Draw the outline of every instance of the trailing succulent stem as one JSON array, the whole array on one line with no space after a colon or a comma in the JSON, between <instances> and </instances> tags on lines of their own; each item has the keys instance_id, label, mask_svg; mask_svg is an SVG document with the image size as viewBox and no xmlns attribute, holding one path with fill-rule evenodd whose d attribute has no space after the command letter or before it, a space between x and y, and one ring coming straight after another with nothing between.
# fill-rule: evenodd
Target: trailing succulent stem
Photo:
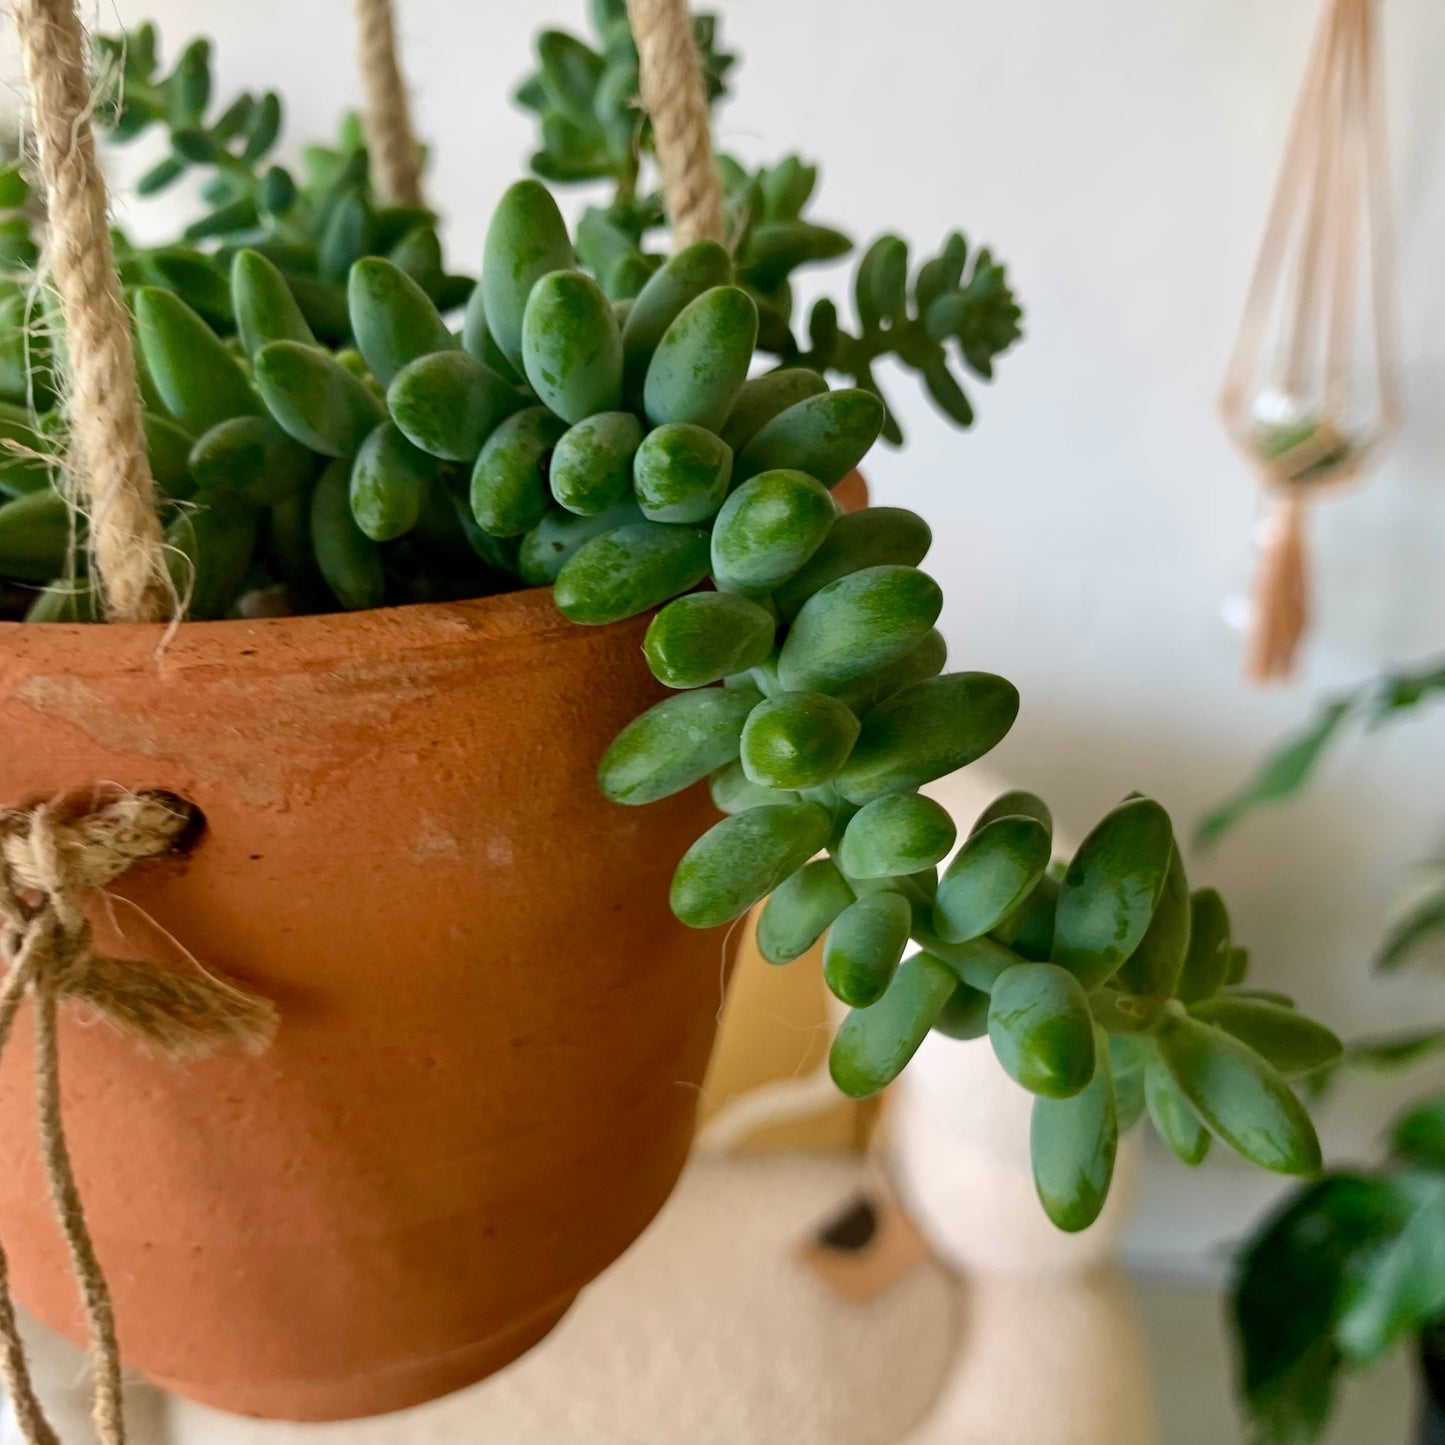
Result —
<instances>
[{"instance_id":1,"label":"trailing succulent stem","mask_svg":"<svg viewBox=\"0 0 1445 1445\"><path fill-rule=\"evenodd\" d=\"M1329 1032L1243 985L1245 963L1217 894L1190 894L1169 819L1156 802L1131 796L1106 816L1063 870L1053 868L1049 810L1030 794L1008 793L988 810L940 874L958 838L947 812L918 791L989 752L1012 727L1019 695L1001 676L945 669L941 588L921 567L932 538L920 516L884 506L842 515L832 492L860 464L888 422L867 370L888 344L927 374L943 331L968 350L973 332L937 310L949 297L1007 295L992 262L955 241L908 286L902 242L879 242L859 270L859 334L821 333L783 369L757 371L770 322L764 292L785 288L790 263L771 271L760 222L737 252L700 240L620 287L594 219L571 235L548 189L529 178L504 193L488 228L482 270L455 334L443 315L446 298L397 259L356 246L343 271L326 261L345 308L321 328L296 282L265 245L227 247L223 290L209 314L173 285L143 284L132 292L152 467L165 500L177 585L192 618L362 608L550 585L559 611L578 625L605 625L651 613L642 651L668 695L622 730L599 763L601 791L617 804L644 805L705 781L722 816L680 859L670 897L678 919L700 929L729 923L760 902L759 946L780 964L823 942L828 985L852 1009L832 1049L832 1073L846 1093L868 1095L892 1081L930 1031L989 1039L1004 1067L1036 1096L1032 1144L1040 1198L1058 1225L1083 1229L1104 1206L1118 1137L1146 1111L1176 1153L1195 1164L1214 1135L1266 1168L1306 1173L1320 1162L1315 1133L1284 1076L1325 1064L1339 1048ZM28 447L0 467L0 577L31 592L32 621L90 620L96 604L71 568L71 519L49 476L55 430L20 407L0 417ZM796 167L758 183L774 216L801 208L813 179ZM808 360L859 372L864 385L835 388ZM560 105L564 80L597 71L577 55L547 93ZM171 79L131 96L157 112Z\"/></svg>"},{"instance_id":2,"label":"trailing succulent stem","mask_svg":"<svg viewBox=\"0 0 1445 1445\"><path fill-rule=\"evenodd\" d=\"M991 381L994 361L1019 339L1022 314L1000 264L986 247L972 251L957 231L910 278L908 248L898 236L882 235L869 246L857 264L854 282L856 332L844 328L835 301L820 298L809 313L806 343L798 336L792 282L799 269L839 259L855 249L848 235L804 216L817 184L817 168L792 155L752 172L732 157L720 156L736 282L754 298L759 310L758 349L786 367L799 366L845 378L883 398L874 367L887 358L918 375L932 401L957 427L970 427L975 413L957 371ZM595 0L592 11L595 46L562 31L544 31L537 41L538 68L516 91L517 102L537 117L543 143L530 160L535 175L553 183L609 182L615 191L610 205L587 208L577 234L578 255L613 299L634 296L663 259L648 241L667 224L663 200L638 188L652 137L639 100L637 56L622 0ZM734 57L719 49L716 16L699 14L694 23L711 103L723 98ZM886 409L883 438L896 445L904 440L896 418Z\"/></svg>"}]
</instances>

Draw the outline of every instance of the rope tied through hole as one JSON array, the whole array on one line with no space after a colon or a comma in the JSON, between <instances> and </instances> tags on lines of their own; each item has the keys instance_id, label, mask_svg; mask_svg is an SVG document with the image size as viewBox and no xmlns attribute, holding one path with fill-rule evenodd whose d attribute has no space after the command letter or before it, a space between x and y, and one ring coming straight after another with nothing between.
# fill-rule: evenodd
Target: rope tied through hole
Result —
<instances>
[{"instance_id":1,"label":"rope tied through hole","mask_svg":"<svg viewBox=\"0 0 1445 1445\"><path fill-rule=\"evenodd\" d=\"M174 1060L197 1059L229 1044L257 1053L270 1044L278 1019L271 1002L196 968L182 971L147 961L115 959L96 951L83 900L126 873L134 864L180 851L195 834L200 815L185 801L163 792L117 792L87 808L56 801L0 811L0 1054L8 1043L22 1003L30 997L35 1015L35 1071L38 1126L45 1175L82 1300L93 1358L93 1420L102 1445L124 1445L119 1351L110 1294L91 1239L65 1135L61 1107L57 1013L61 1000L77 1001L146 1050ZM26 1445L61 1445L36 1396L16 1319L4 1251L0 1247L0 1371Z\"/></svg>"}]
</instances>

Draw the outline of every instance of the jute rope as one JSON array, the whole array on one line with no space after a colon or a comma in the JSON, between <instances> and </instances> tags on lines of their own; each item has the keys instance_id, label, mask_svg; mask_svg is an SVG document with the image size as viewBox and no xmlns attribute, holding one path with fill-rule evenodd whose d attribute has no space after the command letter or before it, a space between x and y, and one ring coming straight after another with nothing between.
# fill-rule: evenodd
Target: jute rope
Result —
<instances>
[{"instance_id":1,"label":"jute rope","mask_svg":"<svg viewBox=\"0 0 1445 1445\"><path fill-rule=\"evenodd\" d=\"M15 0L14 14L31 95L40 174L47 192L49 260L60 300L69 366L70 469L89 520L90 543L108 618L113 621L162 621L175 607L144 438L130 322L120 294L110 234L106 191L96 160L90 117L91 97L81 26L72 0Z\"/></svg>"},{"instance_id":2,"label":"jute rope","mask_svg":"<svg viewBox=\"0 0 1445 1445\"><path fill-rule=\"evenodd\" d=\"M376 189L384 203L411 206L424 205L421 183L422 150L413 131L407 94L399 65L391 0L355 0L359 61L363 85L363 125Z\"/></svg>"},{"instance_id":3,"label":"jute rope","mask_svg":"<svg viewBox=\"0 0 1445 1445\"><path fill-rule=\"evenodd\" d=\"M1244 671L1256 683L1288 677L1309 620L1308 554L1303 530L1307 498L1354 481L1395 432L1401 411L1394 315L1393 250L1373 0L1328 0L1306 74L1220 403L1233 440L1255 468L1273 504L1256 579ZM1260 374L1270 323L1279 314L1283 319L1275 361L1280 389L1289 397L1302 399L1317 379L1318 411L1312 433L1277 456L1260 457L1249 390ZM1342 424L1362 376L1355 354L1362 238L1368 241L1367 274L1377 416L1368 433ZM1298 244L1290 272L1291 242Z\"/></svg>"},{"instance_id":4,"label":"jute rope","mask_svg":"<svg viewBox=\"0 0 1445 1445\"><path fill-rule=\"evenodd\" d=\"M93 1422L102 1445L124 1445L120 1358L110 1294L91 1239L68 1148L61 1109L57 1008L61 999L78 1002L146 1049L174 1059L193 1059L230 1043L255 1052L269 1044L277 1022L271 1003L199 970L182 971L139 960L119 960L96 952L81 901L142 861L176 851L195 830L195 810L169 794L126 792L81 810L57 802L0 811L0 964L5 970L0 993L0 1048L3 1053L24 998L31 998L35 1019L35 1084L41 1153L53 1204L80 1291L93 1358ZM0 1373L26 1445L61 1445L36 1396L15 1317L5 1254L0 1247Z\"/></svg>"},{"instance_id":5,"label":"jute rope","mask_svg":"<svg viewBox=\"0 0 1445 1445\"><path fill-rule=\"evenodd\" d=\"M724 241L723 195L712 148L706 90L692 24L685 0L627 0L627 8L639 55L642 102L651 119L675 251L701 239Z\"/></svg>"}]
</instances>

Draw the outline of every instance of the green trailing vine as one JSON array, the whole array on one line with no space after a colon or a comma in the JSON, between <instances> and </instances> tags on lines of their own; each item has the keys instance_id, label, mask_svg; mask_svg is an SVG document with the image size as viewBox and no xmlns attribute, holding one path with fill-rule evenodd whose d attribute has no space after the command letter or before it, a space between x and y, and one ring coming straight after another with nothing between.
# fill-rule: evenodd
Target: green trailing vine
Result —
<instances>
[{"instance_id":1,"label":"green trailing vine","mask_svg":"<svg viewBox=\"0 0 1445 1445\"><path fill-rule=\"evenodd\" d=\"M1277 746L1260 765L1254 776L1207 815L1196 833L1201 846L1213 846L1258 808L1290 802L1307 787L1325 757L1351 730L1372 732L1414 714L1419 709L1445 698L1445 659L1436 658L1377 677L1322 704L1312 722ZM1390 927L1375 960L1382 971L1396 968L1437 938L1445 937L1445 879L1443 875Z\"/></svg>"},{"instance_id":2,"label":"green trailing vine","mask_svg":"<svg viewBox=\"0 0 1445 1445\"><path fill-rule=\"evenodd\" d=\"M751 294L759 311L758 349L784 366L802 366L873 391L885 404L884 438L898 446L904 437L878 383L874 368L886 358L917 375L935 404L957 427L971 427L975 414L959 372L990 381L996 360L1020 338L1022 312L1007 282L1006 270L988 248L971 248L958 231L910 277L908 244L895 235L879 236L857 262L853 287L856 330L848 331L836 302L822 297L810 309L804 338L795 319L793 275L805 267L838 260L855 249L850 237L805 215L817 183L818 169L793 155L752 172L727 155L720 157L736 283ZM516 91L517 102L537 117L542 143L530 160L534 174L553 184L610 182L614 196L607 206L586 208L578 229L577 254L613 299L633 296L663 259L648 243L666 225L661 199L639 187L651 141L638 93L638 61L622 0L594 0L591 10L595 44L555 29L537 38L537 69ZM720 49L717 18L706 14L695 17L695 33L711 103L724 98L735 57Z\"/></svg>"},{"instance_id":3,"label":"green trailing vine","mask_svg":"<svg viewBox=\"0 0 1445 1445\"><path fill-rule=\"evenodd\" d=\"M1334 1172L1290 1195L1240 1251L1232 1301L1238 1351L1240 1393L1257 1445L1308 1445L1321 1438L1332 1412L1342 1374L1370 1368L1407 1341L1438 1362L1445 1319L1445 1098L1436 1091L1408 1106L1386 1131L1384 1159L1369 1167ZM1217 843L1257 809L1296 799L1316 776L1325 758L1353 732L1375 732L1445 699L1445 659L1436 658L1382 675L1325 702L1310 722L1272 751L1249 781L1211 813L1199 828L1202 843ZM1445 1027L1437 1025L1349 1041L1339 1059L1309 1080L1321 1089L1341 1073L1394 1073L1438 1060L1445 1051ZM1437 864L1435 882L1389 927L1373 963L1387 973L1419 960L1445 937L1445 883Z\"/></svg>"},{"instance_id":4,"label":"green trailing vine","mask_svg":"<svg viewBox=\"0 0 1445 1445\"><path fill-rule=\"evenodd\" d=\"M902 242L877 242L859 265L857 335L815 323L810 350L767 339L797 251L769 250L767 225L797 226L815 175L792 161L747 182L765 195L734 250L703 240L664 260L616 242L655 202L632 191L606 223L589 211L573 233L540 180L519 180L499 200L457 330L445 313L450 294L402 264L352 149L327 184L298 185L287 207L232 210L235 232L208 221L202 255L226 288L207 310L166 272L131 289L151 463L162 494L176 588L191 619L371 608L549 586L562 615L586 627L649 615L642 651L667 696L623 729L599 763L600 788L615 804L639 807L705 782L721 816L684 854L671 886L673 912L693 928L724 926L760 902L759 948L781 965L823 940L827 983L851 1010L832 1047L832 1075L849 1095L885 1088L930 1032L989 1040L1003 1067L1035 1096L1031 1145L1041 1201L1061 1228L1086 1228L1106 1201L1119 1136L1145 1115L1181 1160L1198 1164L1215 1136L1262 1167L1301 1174L1319 1167L1319 1142L1289 1079L1325 1065L1340 1049L1332 1033L1251 985L1222 900L1212 889L1191 890L1168 815L1155 801L1131 795L1108 813L1069 860L1055 864L1049 809L1027 792L1000 797L960 843L948 812L918 791L989 752L1011 728L1020 700L1003 677L947 668L939 584L921 568L933 539L922 517L888 506L841 514L832 494L889 425L885 405L869 385L833 386L820 368L863 372L891 347L927 368L934 333L972 338L976 303L1003 275L954 241L910 281ZM97 619L65 498L52 485L62 441L51 417L14 403L1 420L25 439L0 462L0 573L35 623ZM218 146L264 188L270 161L244 161L246 124L205 124L197 59L157 81L153 44L123 50L141 81L118 111L123 134L157 123L210 136L180 155L231 176ZM610 71L549 40L548 105L568 103L577 130L583 79L594 98ZM371 216L342 272L328 248L339 206ZM336 291L345 308L322 329L298 281ZM220 208L256 199L244 177L211 196ZM551 125L546 151L555 170L574 132Z\"/></svg>"}]
</instances>

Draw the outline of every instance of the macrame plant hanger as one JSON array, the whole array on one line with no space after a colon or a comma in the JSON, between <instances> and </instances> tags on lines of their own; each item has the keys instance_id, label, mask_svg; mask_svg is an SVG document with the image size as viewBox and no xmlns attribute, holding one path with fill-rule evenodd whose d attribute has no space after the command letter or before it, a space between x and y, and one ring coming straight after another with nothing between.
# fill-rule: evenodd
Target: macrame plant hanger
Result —
<instances>
[{"instance_id":1,"label":"macrame plant hanger","mask_svg":"<svg viewBox=\"0 0 1445 1445\"><path fill-rule=\"evenodd\" d=\"M1219 400L1229 438L1254 470L1271 506L1255 583L1244 672L1255 683L1288 678L1311 615L1304 509L1318 496L1353 482L1372 464L1399 426L1401 412L1395 317L1395 286L1381 79L1374 0L1326 0L1238 334Z\"/></svg>"},{"instance_id":2,"label":"macrame plant hanger","mask_svg":"<svg viewBox=\"0 0 1445 1445\"><path fill-rule=\"evenodd\" d=\"M110 1294L89 1230L66 1139L61 1103L58 1005L74 1001L153 1053L188 1060L230 1045L256 1052L267 1047L279 1021L271 1003L199 968L188 971L98 953L84 903L133 866L187 847L200 820L191 804L166 792L134 793L99 783L87 801L54 800L0 809L0 1053L26 1001L34 1013L38 1131L45 1174L77 1284L90 1342L94 1425L100 1445L125 1445L120 1352ZM90 126L91 82L76 0L16 0L13 9L32 105L38 170L47 195L49 262L60 303L69 366L67 482L89 520L91 571L109 622L166 624L181 606L170 576L145 444L130 321L120 292L109 228L108 199ZM629 0L644 104L650 116L676 247L723 233L722 193L713 158L701 70L686 0ZM354 0L364 98L364 127L377 195L387 204L422 205L422 150L415 138L397 58L391 0ZM25 1445L61 1445L34 1388L11 1294L6 1256L0 1247L0 1377Z\"/></svg>"}]
</instances>

